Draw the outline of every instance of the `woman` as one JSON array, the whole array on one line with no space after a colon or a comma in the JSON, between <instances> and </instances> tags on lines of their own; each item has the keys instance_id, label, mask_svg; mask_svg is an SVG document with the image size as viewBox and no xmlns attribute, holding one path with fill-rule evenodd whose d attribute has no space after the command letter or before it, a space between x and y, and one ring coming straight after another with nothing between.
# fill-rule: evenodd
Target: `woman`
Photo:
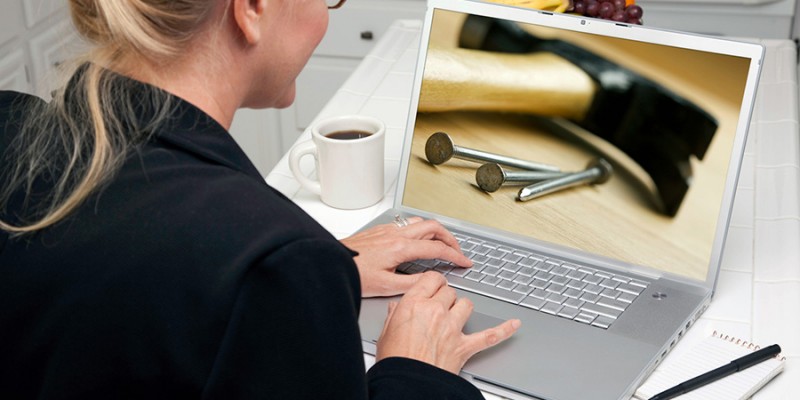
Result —
<instances>
[{"instance_id":1,"label":"woman","mask_svg":"<svg viewBox=\"0 0 800 400\"><path fill-rule=\"evenodd\" d=\"M438 273L402 277L392 272L399 263L420 258L443 258L465 268L470 264L450 234L437 222L412 219L409 226L383 225L338 242L286 198L266 184L227 132L237 107L286 107L294 101L294 81L327 29L328 11L324 0L70 0L70 8L76 28L95 48L49 104L18 93L0 93L0 398L343 398L480 398L480 392L456 375L469 357L513 335L520 323L514 320L469 336L460 332L472 309L468 300L458 298ZM360 297L402 294L406 295L391 305L374 366L365 374L357 322Z\"/></svg>"}]
</instances>

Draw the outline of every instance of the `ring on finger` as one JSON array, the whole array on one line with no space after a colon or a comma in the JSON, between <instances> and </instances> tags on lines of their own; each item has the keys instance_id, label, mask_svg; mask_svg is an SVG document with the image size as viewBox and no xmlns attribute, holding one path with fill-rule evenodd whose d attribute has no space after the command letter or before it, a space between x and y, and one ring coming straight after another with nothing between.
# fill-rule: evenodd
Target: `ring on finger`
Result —
<instances>
[{"instance_id":1,"label":"ring on finger","mask_svg":"<svg viewBox=\"0 0 800 400\"><path fill-rule=\"evenodd\" d=\"M393 222L398 228L402 228L408 225L409 225L409 221L406 218L399 215L395 215Z\"/></svg>"}]
</instances>

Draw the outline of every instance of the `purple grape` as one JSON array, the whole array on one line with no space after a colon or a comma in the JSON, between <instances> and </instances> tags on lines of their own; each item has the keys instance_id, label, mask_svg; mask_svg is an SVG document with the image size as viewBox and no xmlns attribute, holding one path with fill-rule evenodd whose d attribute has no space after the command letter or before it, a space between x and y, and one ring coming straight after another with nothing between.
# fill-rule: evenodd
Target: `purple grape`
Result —
<instances>
[{"instance_id":1,"label":"purple grape","mask_svg":"<svg viewBox=\"0 0 800 400\"><path fill-rule=\"evenodd\" d=\"M602 19L610 19L612 15L614 12L614 5L609 2L602 2L604 3L600 3L599 7L598 14Z\"/></svg>"},{"instance_id":2,"label":"purple grape","mask_svg":"<svg viewBox=\"0 0 800 400\"><path fill-rule=\"evenodd\" d=\"M581 15L586 15L586 6L584 1L582 0L575 0L573 6L573 11L578 14Z\"/></svg>"},{"instance_id":3,"label":"purple grape","mask_svg":"<svg viewBox=\"0 0 800 400\"><path fill-rule=\"evenodd\" d=\"M642 25L642 21L640 19L636 18L629 18L627 22L630 24Z\"/></svg>"},{"instance_id":4,"label":"purple grape","mask_svg":"<svg viewBox=\"0 0 800 400\"><path fill-rule=\"evenodd\" d=\"M643 9L639 6L634 4L629 6L624 10L627 14L629 19L641 19L643 15Z\"/></svg>"},{"instance_id":5,"label":"purple grape","mask_svg":"<svg viewBox=\"0 0 800 400\"><path fill-rule=\"evenodd\" d=\"M586 13L585 15L592 17L597 17L599 12L599 3L595 0L586 0L586 4L585 9L586 9Z\"/></svg>"},{"instance_id":6,"label":"purple grape","mask_svg":"<svg viewBox=\"0 0 800 400\"><path fill-rule=\"evenodd\" d=\"M624 0L613 0L612 2L615 8L615 10L624 10L625 8L626 1Z\"/></svg>"},{"instance_id":7,"label":"purple grape","mask_svg":"<svg viewBox=\"0 0 800 400\"><path fill-rule=\"evenodd\" d=\"M610 18L612 20L618 22L626 22L628 19L628 17L624 10L617 10L615 11L614 11Z\"/></svg>"}]
</instances>

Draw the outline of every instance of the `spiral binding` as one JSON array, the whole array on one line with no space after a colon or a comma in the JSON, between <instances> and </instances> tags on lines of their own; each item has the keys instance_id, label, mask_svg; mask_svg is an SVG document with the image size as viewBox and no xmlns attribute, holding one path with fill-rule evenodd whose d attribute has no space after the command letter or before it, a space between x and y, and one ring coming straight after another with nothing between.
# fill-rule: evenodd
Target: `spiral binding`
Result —
<instances>
[{"instance_id":1,"label":"spiral binding","mask_svg":"<svg viewBox=\"0 0 800 400\"><path fill-rule=\"evenodd\" d=\"M714 330L712 334L713 337L730 342L743 347L749 350L754 351L760 350L761 346L754 343L743 340ZM774 357L781 361L785 361L787 357L780 355L782 354L778 354Z\"/></svg>"}]
</instances>

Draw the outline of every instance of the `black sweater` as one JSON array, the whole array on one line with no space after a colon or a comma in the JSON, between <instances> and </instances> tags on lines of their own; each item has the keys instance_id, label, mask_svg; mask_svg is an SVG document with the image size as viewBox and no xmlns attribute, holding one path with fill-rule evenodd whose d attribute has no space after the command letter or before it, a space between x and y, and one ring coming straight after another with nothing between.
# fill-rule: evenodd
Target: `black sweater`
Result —
<instances>
[{"instance_id":1,"label":"black sweater","mask_svg":"<svg viewBox=\"0 0 800 400\"><path fill-rule=\"evenodd\" d=\"M365 372L357 319L360 303L359 276L350 251L283 195L269 187L224 128L190 103L178 99L173 116L146 142L133 151L115 177L63 221L35 234L12 238L0 230L0 399L171 398L377 399L382 398L435 399L481 398L479 391L458 376L414 360L399 358L383 360ZM19 114L19 93L0 92L0 171L8 167L5 154L18 131L15 114ZM23 196L18 196L0 213L4 220L16 221Z\"/></svg>"}]
</instances>

